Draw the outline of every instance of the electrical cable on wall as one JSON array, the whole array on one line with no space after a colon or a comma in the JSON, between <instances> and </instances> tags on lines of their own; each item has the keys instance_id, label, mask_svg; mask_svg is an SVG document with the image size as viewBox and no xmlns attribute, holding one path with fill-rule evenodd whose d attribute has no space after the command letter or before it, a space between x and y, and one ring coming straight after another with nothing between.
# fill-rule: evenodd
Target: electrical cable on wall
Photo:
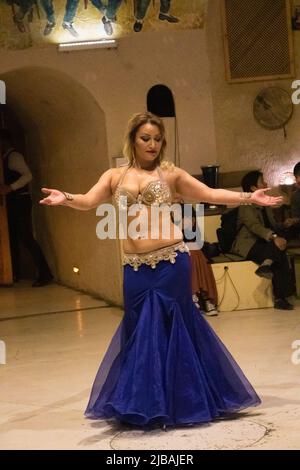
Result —
<instances>
[{"instance_id":1,"label":"electrical cable on wall","mask_svg":"<svg viewBox=\"0 0 300 470\"><path fill-rule=\"evenodd\" d=\"M228 267L224 267L224 274L217 280L216 281L217 284L221 282L224 278L224 287L222 296L220 301L217 306L218 307L220 307L224 299L226 294L227 278L228 277L231 284L236 295L237 299L237 305L230 311L233 311L237 309L239 307L240 303L240 297L238 293L238 291L229 273L229 269Z\"/></svg>"},{"instance_id":2,"label":"electrical cable on wall","mask_svg":"<svg viewBox=\"0 0 300 470\"><path fill-rule=\"evenodd\" d=\"M226 276L226 273L224 269L224 272L222 276L218 279L216 279L216 284L220 283L224 278L224 284L223 295L222 293L221 299L217 306L218 308L221 305L224 299L225 293Z\"/></svg>"}]
</instances>

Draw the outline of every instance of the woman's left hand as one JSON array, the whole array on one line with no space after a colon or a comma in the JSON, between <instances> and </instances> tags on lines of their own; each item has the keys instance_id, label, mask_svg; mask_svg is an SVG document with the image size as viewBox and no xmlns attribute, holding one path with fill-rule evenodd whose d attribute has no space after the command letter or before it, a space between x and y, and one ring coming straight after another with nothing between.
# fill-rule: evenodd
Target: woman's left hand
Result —
<instances>
[{"instance_id":1,"label":"woman's left hand","mask_svg":"<svg viewBox=\"0 0 300 470\"><path fill-rule=\"evenodd\" d=\"M262 206L274 206L281 205L283 201L283 197L281 196L275 196L277 197L270 196L265 194L265 192L270 190L272 188L266 188L262 189L259 189L252 193L250 201L255 204Z\"/></svg>"}]
</instances>

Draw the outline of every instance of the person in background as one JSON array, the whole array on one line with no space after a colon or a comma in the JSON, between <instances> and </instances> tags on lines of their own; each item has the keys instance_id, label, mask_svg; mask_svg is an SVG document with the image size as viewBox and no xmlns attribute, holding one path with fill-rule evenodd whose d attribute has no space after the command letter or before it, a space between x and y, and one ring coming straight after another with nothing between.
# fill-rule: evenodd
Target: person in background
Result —
<instances>
[{"instance_id":1,"label":"person in background","mask_svg":"<svg viewBox=\"0 0 300 470\"><path fill-rule=\"evenodd\" d=\"M66 30L74 37L80 36L74 27L73 23L76 16L79 4L79 0L66 0L65 11L62 24L62 28ZM51 35L52 31L56 24L54 6L53 0L41 0L41 3L46 15L47 21L43 33L46 36Z\"/></svg>"},{"instance_id":2,"label":"person in background","mask_svg":"<svg viewBox=\"0 0 300 470\"><path fill-rule=\"evenodd\" d=\"M49 267L40 247L33 235L32 218L32 203L29 188L29 183L32 179L32 174L22 154L13 147L10 132L4 130L0 132L0 152L2 157L4 174L4 184L0 184L0 195L6 196L6 201L9 231L12 262L14 281L19 281L21 269L20 262L20 254L19 247L21 242L25 246L31 255L37 271L37 276L32 285L34 287L41 287L51 282L53 277Z\"/></svg>"},{"instance_id":3,"label":"person in background","mask_svg":"<svg viewBox=\"0 0 300 470\"><path fill-rule=\"evenodd\" d=\"M11 5L12 11L13 19L18 29L23 34L26 30L24 22L26 16L29 22L32 22L33 18L33 9L35 5L38 13L38 5L37 0L7 0L7 4Z\"/></svg>"},{"instance_id":4,"label":"person in background","mask_svg":"<svg viewBox=\"0 0 300 470\"><path fill-rule=\"evenodd\" d=\"M135 32L139 32L142 30L145 17L151 0L134 0L134 13L136 20L134 24L133 28ZM166 21L170 23L178 23L180 19L170 14L169 12L171 5L171 0L160 0L160 10L158 18L162 21Z\"/></svg>"},{"instance_id":5,"label":"person in background","mask_svg":"<svg viewBox=\"0 0 300 470\"><path fill-rule=\"evenodd\" d=\"M108 1L105 6L101 0L90 0L93 5L102 13L103 13L102 20L103 25L105 31L108 36L111 36L114 32L112 23L116 23L117 19L117 13L123 1L124 0L108 0Z\"/></svg>"},{"instance_id":6,"label":"person in background","mask_svg":"<svg viewBox=\"0 0 300 470\"><path fill-rule=\"evenodd\" d=\"M100 0L90 0L94 7L103 15L101 19L106 33L109 36L113 34L113 28L112 23L116 22L116 14L123 0L108 0L105 4ZM70 33L73 37L78 37L79 35L73 24L76 16L79 4L79 0L66 0L65 13L63 20L62 27ZM45 36L49 35L52 31L56 24L54 12L53 0L40 0L45 11L47 18L47 22L44 31ZM86 2L85 1L87 7L87 0Z\"/></svg>"},{"instance_id":7,"label":"person in background","mask_svg":"<svg viewBox=\"0 0 300 470\"><path fill-rule=\"evenodd\" d=\"M201 240L201 236L196 237L195 233L200 230L197 223L196 211L192 205L192 216L188 217L185 215L184 204L181 204L182 210L183 238L190 251L191 271L191 279L193 299L194 302L197 307L208 316L214 316L218 315L217 307L218 297L216 284L213 272L210 264L198 244L197 240Z\"/></svg>"},{"instance_id":8,"label":"person in background","mask_svg":"<svg viewBox=\"0 0 300 470\"><path fill-rule=\"evenodd\" d=\"M284 227L290 230L292 234L291 237L299 238L300 232L300 161L294 167L293 172L295 177L296 183L295 188L292 194L291 199L291 217L287 218L284 222Z\"/></svg>"},{"instance_id":9,"label":"person in background","mask_svg":"<svg viewBox=\"0 0 300 470\"><path fill-rule=\"evenodd\" d=\"M276 224L271 208L265 207L261 207L255 204L240 206L239 209L237 223L238 233L230 251L256 263L260 266L256 269L256 275L272 280L274 300L274 308L284 310L291 310L294 308L292 304L288 302L287 297L291 296L295 290L295 286L286 252L287 240L280 235L280 228ZM264 179L263 173L259 171L251 171L244 176L241 183L243 190L247 192L254 192L259 189L266 189L267 185Z\"/></svg>"}]
</instances>

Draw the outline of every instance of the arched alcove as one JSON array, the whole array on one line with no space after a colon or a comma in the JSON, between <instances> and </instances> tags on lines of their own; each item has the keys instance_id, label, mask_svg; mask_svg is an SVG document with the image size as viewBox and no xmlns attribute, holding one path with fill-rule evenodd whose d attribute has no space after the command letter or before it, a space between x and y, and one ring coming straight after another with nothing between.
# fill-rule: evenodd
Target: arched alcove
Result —
<instances>
[{"instance_id":1,"label":"arched alcove","mask_svg":"<svg viewBox=\"0 0 300 470\"><path fill-rule=\"evenodd\" d=\"M40 67L26 67L1 74L0 79L5 82L7 93L7 105L12 111L24 133L26 146L26 158L33 174L32 190L34 206L34 223L37 236L45 252L49 262L58 279L64 283L96 294L116 303L120 302L121 295L118 245L115 240L100 241L96 236L96 225L98 221L94 211L89 212L75 211L64 207L54 208L39 206L38 201L41 197L40 187L53 187L75 193L83 193L96 183L99 177L109 166L105 119L104 113L92 94L72 77L53 69ZM72 269L75 264L80 267L80 275L75 276ZM108 270L112 275L111 280L107 275Z\"/></svg>"}]
</instances>

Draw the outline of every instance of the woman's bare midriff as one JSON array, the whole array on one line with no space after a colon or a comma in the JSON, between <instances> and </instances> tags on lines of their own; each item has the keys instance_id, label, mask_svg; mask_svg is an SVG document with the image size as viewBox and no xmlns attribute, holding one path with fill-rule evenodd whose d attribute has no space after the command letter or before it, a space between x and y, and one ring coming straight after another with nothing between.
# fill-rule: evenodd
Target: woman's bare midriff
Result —
<instances>
[{"instance_id":1,"label":"woman's bare midriff","mask_svg":"<svg viewBox=\"0 0 300 470\"><path fill-rule=\"evenodd\" d=\"M173 245L180 242L183 238L173 238L175 239L161 240L136 240L128 239L123 241L123 249L124 253L129 254L138 254L147 253L158 250L165 247Z\"/></svg>"},{"instance_id":2,"label":"woman's bare midriff","mask_svg":"<svg viewBox=\"0 0 300 470\"><path fill-rule=\"evenodd\" d=\"M158 250L165 247L173 245L183 240L181 230L173 223L168 215L164 216L164 220L166 223L167 230L162 230L163 224L163 218L160 216L158 232L155 237L151 237L151 233L150 214L149 216L149 229L146 233L144 237L134 239L129 236L123 241L123 249L124 253L130 254L137 253L147 253L153 251ZM130 224L134 219L134 217L128 217L128 228ZM169 231L168 226L170 229Z\"/></svg>"}]
</instances>

